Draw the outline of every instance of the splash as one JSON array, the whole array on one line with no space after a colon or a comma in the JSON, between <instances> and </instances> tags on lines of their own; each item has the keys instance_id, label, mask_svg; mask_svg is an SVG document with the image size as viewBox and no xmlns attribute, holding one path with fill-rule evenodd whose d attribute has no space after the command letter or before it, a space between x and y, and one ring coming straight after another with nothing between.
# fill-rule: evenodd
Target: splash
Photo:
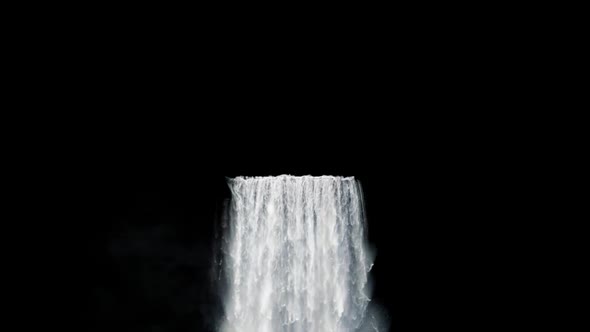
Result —
<instances>
[{"instance_id":1,"label":"splash","mask_svg":"<svg viewBox=\"0 0 590 332\"><path fill-rule=\"evenodd\" d=\"M223 302L224 316L220 325L220 332L335 332L380 331L378 321L368 308L370 292L368 274L373 264L373 256L367 246L361 185L352 177L322 176L318 177L306 176L299 177L283 175L275 177L239 177L227 180L233 196L229 207L222 266L226 282L226 290Z\"/></svg>"}]
</instances>

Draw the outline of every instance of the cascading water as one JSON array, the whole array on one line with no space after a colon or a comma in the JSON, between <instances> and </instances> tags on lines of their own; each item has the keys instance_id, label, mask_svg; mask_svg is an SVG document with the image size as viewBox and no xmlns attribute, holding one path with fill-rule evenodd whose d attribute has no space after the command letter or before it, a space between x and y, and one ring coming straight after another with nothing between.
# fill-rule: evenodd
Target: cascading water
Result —
<instances>
[{"instance_id":1,"label":"cascading water","mask_svg":"<svg viewBox=\"0 0 590 332\"><path fill-rule=\"evenodd\" d=\"M220 332L334 332L379 331L377 321L368 311L369 295L368 274L372 266L373 258L365 240L366 236L361 186L353 177L313 176L298 177L282 175L275 177L239 177L228 180L232 195L224 238L222 269L227 282L223 301L224 315L220 327Z\"/></svg>"}]
</instances>

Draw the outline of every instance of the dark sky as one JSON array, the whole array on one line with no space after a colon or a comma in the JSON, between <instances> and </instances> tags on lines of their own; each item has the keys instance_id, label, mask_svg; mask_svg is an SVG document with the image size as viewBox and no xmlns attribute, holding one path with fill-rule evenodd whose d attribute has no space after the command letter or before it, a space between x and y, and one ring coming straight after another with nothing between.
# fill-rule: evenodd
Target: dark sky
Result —
<instances>
[{"instance_id":1,"label":"dark sky","mask_svg":"<svg viewBox=\"0 0 590 332\"><path fill-rule=\"evenodd\" d=\"M505 185L500 196L488 189L499 179L501 170L515 167L511 160L497 162L490 147L507 132L493 121L514 122L511 116L501 120L495 115L500 97L507 76L498 59L480 59L490 48L472 45L483 38L460 38L456 49L450 39L461 34L448 33L438 25L426 28L422 20L396 25L394 36L381 37L375 32L391 30L375 26L388 20L371 20L371 32L356 33L360 48L346 34L344 48L333 53L312 52L293 61L278 54L291 54L292 47L279 49L250 62L220 48L198 44L194 52L183 48L195 45L191 38L172 41L177 32L145 34L146 47L128 55L120 48L133 47L138 37L114 28L114 35L121 35L120 47L102 47L86 35L75 40L76 51L60 60L73 68L71 77L62 74L62 66L49 62L57 74L48 76L45 85L59 89L33 98L62 109L72 107L74 115L48 115L68 130L49 125L50 134L35 140L35 145L47 144L47 154L33 164L34 174L57 166L64 177L48 170L43 176L56 182L46 190L49 196L72 180L57 204L72 221L45 222L61 233L50 241L62 241L66 271L50 266L75 296L60 313L75 325L74 331L210 331L218 309L209 279L215 225L222 201L229 196L224 176L253 175L341 175L358 177L363 186L369 226L369 239L377 251L373 272L374 300L384 306L391 317L392 331L456 330L460 326L476 332L489 322L471 319L479 310L476 304L495 281L473 282L492 271L474 268L484 259L473 247L492 232L512 233L511 225L496 225L507 216L499 216L493 210L509 201L502 196L509 190ZM474 78L499 76L501 82L488 87ZM424 35L416 38L409 31L425 29ZM53 80L64 76L68 84L63 87ZM504 245L494 237L492 251ZM223 45L227 39L208 36ZM58 142L47 142L49 137L59 137ZM103 23L93 27L103 33ZM61 219L61 215L49 215L48 219ZM518 155L529 146L518 146ZM86 49L77 44L87 40ZM459 25L467 32L471 25ZM160 47L157 38L167 41ZM123 115L127 109L137 113Z\"/></svg>"},{"instance_id":2,"label":"dark sky","mask_svg":"<svg viewBox=\"0 0 590 332\"><path fill-rule=\"evenodd\" d=\"M452 179L457 170L448 171L448 167L433 167L434 162L444 162L439 158L425 158L413 153L403 152L404 162L385 156L376 159L363 157L363 151L354 151L347 154L326 149L324 154L291 156L274 151L274 157L264 157L264 150L256 154L224 152L222 158L201 152L191 153L184 149L136 151L132 148L105 153L88 164L87 171L80 175L76 190L79 223L72 227L81 250L76 251L73 258L77 265L72 284L78 294L81 330L96 331L212 331L219 307L210 278L215 229L223 201L230 196L224 178L242 175L333 175L354 176L362 182L369 226L369 239L377 251L375 264L371 274L374 283L373 300L385 309L391 322L391 331L412 331L433 327L457 327L457 321L464 321L465 303L458 304L456 286L469 282L470 276L459 272L454 255L462 249L456 240L468 212L455 208L469 202L469 189Z\"/></svg>"}]
</instances>

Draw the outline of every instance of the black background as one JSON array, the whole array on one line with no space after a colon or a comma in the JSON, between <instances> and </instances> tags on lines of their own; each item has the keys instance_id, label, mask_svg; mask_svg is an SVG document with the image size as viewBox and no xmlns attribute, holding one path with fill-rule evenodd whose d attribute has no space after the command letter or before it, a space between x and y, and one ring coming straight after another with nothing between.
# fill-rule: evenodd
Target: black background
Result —
<instances>
[{"instance_id":1,"label":"black background","mask_svg":"<svg viewBox=\"0 0 590 332\"><path fill-rule=\"evenodd\" d=\"M513 234L513 229L496 210L519 201L520 193L503 184L502 172L513 173L514 158L496 158L507 151L493 146L508 132L514 116L500 118L496 111L510 104L501 99L510 80L501 59L513 59L503 54L487 56L494 49L471 24L457 24L458 34L444 29L448 22L431 24L421 8L408 23L397 19L394 28L385 27L392 19L370 19L368 32L353 27L355 34L341 33L342 47L327 53L320 49L339 34L322 35L315 48L299 47L278 31L276 36L258 41L272 51L266 52L253 43L246 30L234 29L221 39L209 32L223 27L219 21L193 37L193 28L181 27L182 23L192 24L195 19L181 20L167 33L157 18L144 17L160 24L152 31L134 23L132 34L117 28L104 37L104 21L87 31L65 23L63 36L76 31L81 35L59 42L51 32L46 45L32 53L30 64L39 79L22 78L40 86L43 93L28 94L21 99L39 101L44 109L72 110L72 114L47 112L48 133L33 141L46 152L33 163L27 177L36 173L49 180L39 200L55 199L56 214L37 205L23 208L45 213L40 223L51 230L48 248L59 247L45 265L34 265L34 277L46 281L54 294L42 297L47 309L61 301L67 305L54 315L74 325L74 331L210 331L219 310L209 278L215 226L222 201L229 196L224 177L242 175L353 175L363 183L370 240L378 252L372 274L375 301L387 308L393 331L416 331L454 329L478 330L506 314L502 309L508 300L490 310L479 307L498 282L492 271L479 266L490 257L479 245L491 239L490 251L501 250L504 243L492 233ZM231 42L239 32L247 34L240 45ZM514 149L515 156L530 148L528 143ZM37 72L37 53L46 55ZM482 311L492 312L491 318L479 319ZM41 233L27 221L31 235ZM60 52L63 43L74 52ZM431 7L434 15L450 20ZM400 19L409 13L397 11ZM84 14L74 17L85 22ZM65 264L56 265L56 256ZM479 15L466 15L477 21ZM191 36L179 36L187 30Z\"/></svg>"}]
</instances>

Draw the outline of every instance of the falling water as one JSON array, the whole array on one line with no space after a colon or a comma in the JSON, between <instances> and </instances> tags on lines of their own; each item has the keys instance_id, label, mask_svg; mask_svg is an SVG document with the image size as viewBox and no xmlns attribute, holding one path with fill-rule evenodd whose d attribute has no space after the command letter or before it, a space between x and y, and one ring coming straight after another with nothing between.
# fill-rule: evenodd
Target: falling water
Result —
<instances>
[{"instance_id":1,"label":"falling water","mask_svg":"<svg viewBox=\"0 0 590 332\"><path fill-rule=\"evenodd\" d=\"M225 313L220 326L220 332L333 332L378 331L376 318L368 311L370 293L368 275L374 260L365 240L366 236L361 186L353 177L313 176L298 177L282 175L275 177L239 177L227 180L233 196L229 207L222 264L227 283L223 303Z\"/></svg>"}]
</instances>

